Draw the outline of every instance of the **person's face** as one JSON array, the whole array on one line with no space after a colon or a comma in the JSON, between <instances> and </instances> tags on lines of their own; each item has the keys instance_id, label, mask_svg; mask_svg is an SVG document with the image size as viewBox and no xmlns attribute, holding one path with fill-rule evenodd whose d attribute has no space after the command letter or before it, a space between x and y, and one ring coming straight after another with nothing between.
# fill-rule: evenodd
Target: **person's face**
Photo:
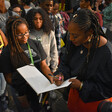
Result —
<instances>
[{"instance_id":1,"label":"person's face","mask_svg":"<svg viewBox=\"0 0 112 112\"><path fill-rule=\"evenodd\" d=\"M0 3L5 3L4 2L4 0L0 0ZM1 5L2 5L3 4L1 4Z\"/></svg>"},{"instance_id":2,"label":"person's face","mask_svg":"<svg viewBox=\"0 0 112 112\"><path fill-rule=\"evenodd\" d=\"M16 35L20 44L26 44L29 37L29 31L27 25L23 23L21 23L21 24L17 26L17 35Z\"/></svg>"},{"instance_id":3,"label":"person's face","mask_svg":"<svg viewBox=\"0 0 112 112\"><path fill-rule=\"evenodd\" d=\"M53 14L57 14L59 11L59 4L56 3L53 8Z\"/></svg>"},{"instance_id":4,"label":"person's face","mask_svg":"<svg viewBox=\"0 0 112 112\"><path fill-rule=\"evenodd\" d=\"M40 30L43 24L43 20L41 15L38 13L37 12L35 16L34 17L34 21L33 19L36 30Z\"/></svg>"},{"instance_id":5,"label":"person's face","mask_svg":"<svg viewBox=\"0 0 112 112\"><path fill-rule=\"evenodd\" d=\"M68 26L68 30L70 35L70 39L75 46L80 46L82 44L86 43L88 41L88 37L86 33L82 30L80 29L77 23L70 22L70 24Z\"/></svg>"},{"instance_id":6,"label":"person's face","mask_svg":"<svg viewBox=\"0 0 112 112\"><path fill-rule=\"evenodd\" d=\"M13 11L17 13L17 14L21 16L21 12L22 12L20 8L19 7L15 7L14 9L13 7Z\"/></svg>"},{"instance_id":7,"label":"person's face","mask_svg":"<svg viewBox=\"0 0 112 112\"><path fill-rule=\"evenodd\" d=\"M80 6L81 10L83 8L88 8L88 2L87 2L84 0L80 0Z\"/></svg>"},{"instance_id":8,"label":"person's face","mask_svg":"<svg viewBox=\"0 0 112 112\"><path fill-rule=\"evenodd\" d=\"M0 8L4 7L2 6L5 5L4 0L0 0Z\"/></svg>"},{"instance_id":9,"label":"person's face","mask_svg":"<svg viewBox=\"0 0 112 112\"><path fill-rule=\"evenodd\" d=\"M42 8L48 12L49 13L51 13L53 9L53 1L51 0L46 0L43 5Z\"/></svg>"}]
</instances>

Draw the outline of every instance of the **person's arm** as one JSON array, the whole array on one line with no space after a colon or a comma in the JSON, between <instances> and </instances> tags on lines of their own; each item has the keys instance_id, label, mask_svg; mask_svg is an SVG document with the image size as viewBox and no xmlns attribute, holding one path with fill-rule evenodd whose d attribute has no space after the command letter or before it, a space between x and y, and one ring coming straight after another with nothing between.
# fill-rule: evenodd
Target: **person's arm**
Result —
<instances>
[{"instance_id":1,"label":"person's arm","mask_svg":"<svg viewBox=\"0 0 112 112\"><path fill-rule=\"evenodd\" d=\"M50 63L51 71L54 72L56 71L58 64L58 53L57 48L56 41L55 37L54 32L51 32L51 36L50 34L51 38L50 47L50 56L51 60Z\"/></svg>"},{"instance_id":2,"label":"person's arm","mask_svg":"<svg viewBox=\"0 0 112 112\"><path fill-rule=\"evenodd\" d=\"M41 69L42 73L51 81L52 84L54 82L53 79L54 78L49 75L47 74L49 74L53 75L50 69L46 63L46 60L42 60L40 64Z\"/></svg>"},{"instance_id":3,"label":"person's arm","mask_svg":"<svg viewBox=\"0 0 112 112\"><path fill-rule=\"evenodd\" d=\"M68 64L66 62L66 58L67 60L66 55L66 53L61 59L61 61L57 70L54 74L56 77L61 77L61 80L56 79L54 80L56 85L58 86L62 84L64 80L71 78L70 77L70 70Z\"/></svg>"},{"instance_id":4,"label":"person's arm","mask_svg":"<svg viewBox=\"0 0 112 112\"><path fill-rule=\"evenodd\" d=\"M93 77L94 78L92 78L89 80L87 80L83 81L83 86L81 90L79 92L80 98L85 102L99 101L100 100L106 99L112 96L112 85L111 87L112 83L112 55L111 57L103 56L105 57L103 63L100 64L97 69ZM108 54L107 51L106 54ZM101 60L100 63L102 60L101 58Z\"/></svg>"},{"instance_id":5,"label":"person's arm","mask_svg":"<svg viewBox=\"0 0 112 112\"><path fill-rule=\"evenodd\" d=\"M3 34L2 30L0 30L0 34L3 40L4 46L4 47L7 46L8 42L6 37L4 33Z\"/></svg>"},{"instance_id":6,"label":"person's arm","mask_svg":"<svg viewBox=\"0 0 112 112\"><path fill-rule=\"evenodd\" d=\"M86 103L89 102L97 101L106 99L110 97L112 96L108 94L107 94L109 91L107 93L106 88L105 85L106 87L105 83L104 85L99 82L99 84L97 81L97 83L93 81L89 80L91 81L85 81L84 80L83 85L80 91L79 90L79 95L82 100ZM110 90L111 94L112 94L112 90Z\"/></svg>"},{"instance_id":7,"label":"person's arm","mask_svg":"<svg viewBox=\"0 0 112 112\"><path fill-rule=\"evenodd\" d=\"M49 75L47 74L49 74L53 75L50 69L46 63L46 58L47 56L40 42L38 41L34 41L36 46L37 47L40 54L39 54L41 59L40 66L41 71L51 82L52 84L53 82L53 77L52 77Z\"/></svg>"}]
</instances>

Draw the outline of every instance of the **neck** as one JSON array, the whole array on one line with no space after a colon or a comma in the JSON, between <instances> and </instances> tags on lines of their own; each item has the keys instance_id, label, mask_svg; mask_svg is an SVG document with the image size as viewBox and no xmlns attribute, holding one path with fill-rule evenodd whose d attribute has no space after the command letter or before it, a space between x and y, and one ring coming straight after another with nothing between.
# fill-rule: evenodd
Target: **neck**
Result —
<instances>
[{"instance_id":1,"label":"neck","mask_svg":"<svg viewBox=\"0 0 112 112\"><path fill-rule=\"evenodd\" d=\"M88 41L83 44L83 46L87 48L88 49L90 49L92 45L92 39L89 43ZM96 47L99 47L100 38L97 38Z\"/></svg>"},{"instance_id":2,"label":"neck","mask_svg":"<svg viewBox=\"0 0 112 112\"><path fill-rule=\"evenodd\" d=\"M92 45L91 43L84 43L83 46L88 49L90 49Z\"/></svg>"}]
</instances>

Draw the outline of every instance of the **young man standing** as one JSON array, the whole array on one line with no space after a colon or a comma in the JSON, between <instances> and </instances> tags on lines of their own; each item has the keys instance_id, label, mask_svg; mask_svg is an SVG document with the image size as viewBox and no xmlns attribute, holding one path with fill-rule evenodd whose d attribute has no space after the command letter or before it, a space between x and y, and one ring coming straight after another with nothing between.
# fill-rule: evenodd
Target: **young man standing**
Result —
<instances>
[{"instance_id":1,"label":"young man standing","mask_svg":"<svg viewBox=\"0 0 112 112\"><path fill-rule=\"evenodd\" d=\"M50 18L52 23L53 23L54 30L56 38L57 44L58 53L60 54L61 50L60 52L61 46L61 34L60 23L57 22L55 16L52 14L53 8L54 3L53 0L41 0L40 3L40 7L42 8L48 13L49 17Z\"/></svg>"}]
</instances>

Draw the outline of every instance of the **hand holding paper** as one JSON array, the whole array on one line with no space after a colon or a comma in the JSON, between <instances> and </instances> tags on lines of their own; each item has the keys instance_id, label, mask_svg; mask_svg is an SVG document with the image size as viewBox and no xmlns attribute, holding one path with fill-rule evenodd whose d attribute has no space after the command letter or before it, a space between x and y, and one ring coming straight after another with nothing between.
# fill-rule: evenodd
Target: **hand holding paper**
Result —
<instances>
[{"instance_id":1,"label":"hand holding paper","mask_svg":"<svg viewBox=\"0 0 112 112\"><path fill-rule=\"evenodd\" d=\"M69 79L63 82L64 83L61 82L62 83L58 82L59 81L60 81L59 78L56 83L57 83L61 86L56 86L55 84L51 84L47 78L34 66L28 65L25 66L17 69L17 70L22 76L29 84L35 91L37 94L43 93L46 92L53 90L58 89L69 86L71 83L70 81L69 83ZM62 80L63 78L63 77L61 74ZM58 76L55 77L60 77L60 75Z\"/></svg>"}]
</instances>

